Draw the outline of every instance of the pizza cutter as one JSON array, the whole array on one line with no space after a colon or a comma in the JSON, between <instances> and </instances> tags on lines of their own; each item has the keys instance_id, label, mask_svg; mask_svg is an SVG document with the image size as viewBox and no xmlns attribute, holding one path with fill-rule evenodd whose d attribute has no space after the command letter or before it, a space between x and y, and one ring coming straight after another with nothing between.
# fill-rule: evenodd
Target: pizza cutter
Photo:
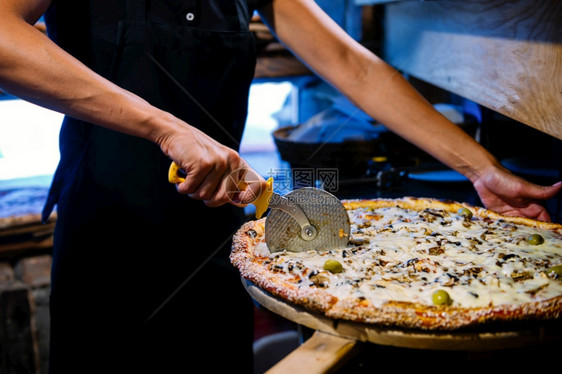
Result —
<instances>
[{"instance_id":1,"label":"pizza cutter","mask_svg":"<svg viewBox=\"0 0 562 374\"><path fill-rule=\"evenodd\" d=\"M311 187L300 188L282 196L273 191L273 178L268 178L267 186L252 203L256 208L255 217L260 219L269 207L270 211L265 220L265 238L270 252L277 252L285 250L293 252L301 252L310 250L323 251L345 247L348 243L350 232L350 220L346 210L340 200L325 190ZM169 181L176 184L183 179L177 175L180 169L173 162L169 171ZM238 186L242 191L246 186L246 181L241 181Z\"/></svg>"},{"instance_id":2,"label":"pizza cutter","mask_svg":"<svg viewBox=\"0 0 562 374\"><path fill-rule=\"evenodd\" d=\"M276 252L285 250L293 252L301 252L310 250L323 251L345 247L348 243L350 232L350 219L341 201L328 192L317 188L307 187L294 190L284 196L273 192L273 178L268 178L267 187L253 203L256 207L256 218L260 218L267 208L271 208L265 220L265 237L267 245L271 252Z\"/></svg>"}]
</instances>

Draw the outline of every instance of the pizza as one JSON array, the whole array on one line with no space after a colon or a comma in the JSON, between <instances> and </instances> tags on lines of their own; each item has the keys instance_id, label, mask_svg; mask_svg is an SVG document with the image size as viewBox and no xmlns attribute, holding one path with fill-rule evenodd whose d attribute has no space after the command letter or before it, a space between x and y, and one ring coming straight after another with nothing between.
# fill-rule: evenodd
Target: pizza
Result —
<instances>
[{"instance_id":1,"label":"pizza","mask_svg":"<svg viewBox=\"0 0 562 374\"><path fill-rule=\"evenodd\" d=\"M354 200L342 201L352 222L348 246L336 250L292 252L286 250L270 253L264 235L265 218L247 222L235 233L230 259L243 277L276 298L329 318L389 327L428 330L452 330L515 321L556 320L562 312L562 225L518 217L507 217L482 208L456 202L425 198L405 197L398 199Z\"/></svg>"}]
</instances>

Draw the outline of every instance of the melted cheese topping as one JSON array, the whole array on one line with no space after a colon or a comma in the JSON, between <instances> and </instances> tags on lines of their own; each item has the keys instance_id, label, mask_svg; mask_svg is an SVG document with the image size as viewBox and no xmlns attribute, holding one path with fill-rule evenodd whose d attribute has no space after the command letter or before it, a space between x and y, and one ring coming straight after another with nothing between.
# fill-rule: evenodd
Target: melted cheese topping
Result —
<instances>
[{"instance_id":1,"label":"melted cheese topping","mask_svg":"<svg viewBox=\"0 0 562 374\"><path fill-rule=\"evenodd\" d=\"M507 304L518 304L542 300L562 295L562 280L546 274L548 268L562 263L562 233L539 229L502 220L494 220L477 217L470 219L441 210L429 209L420 212L396 207L374 209L360 208L348 211L352 223L350 244L345 248L318 254L314 251L295 253L290 252L270 253L265 245L259 246L259 256L267 256L263 263L273 272L300 287L321 287L338 298L352 297L367 300L377 307L391 300L432 305L432 294L439 289L446 290L452 300L452 306L465 307L480 307ZM323 269L326 259L335 259L343 265L342 273L333 274ZM544 244L532 245L526 242L528 235L539 233L544 239Z\"/></svg>"}]
</instances>

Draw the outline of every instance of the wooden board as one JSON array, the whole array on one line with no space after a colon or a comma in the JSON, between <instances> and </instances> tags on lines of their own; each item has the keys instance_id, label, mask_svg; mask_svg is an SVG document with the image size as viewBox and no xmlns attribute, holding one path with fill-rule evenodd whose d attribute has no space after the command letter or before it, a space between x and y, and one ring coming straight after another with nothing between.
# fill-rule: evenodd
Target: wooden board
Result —
<instances>
[{"instance_id":1,"label":"wooden board","mask_svg":"<svg viewBox=\"0 0 562 374\"><path fill-rule=\"evenodd\" d=\"M489 351L501 349L514 348L549 342L562 336L562 327L560 323L553 326L546 324L536 325L522 329L445 332L429 332L416 330L396 329L341 320L334 320L318 314L312 313L300 307L285 302L275 297L246 280L242 279L243 283L251 297L264 307L296 323L318 331L348 339L404 348L427 349L450 351Z\"/></svg>"},{"instance_id":2,"label":"wooden board","mask_svg":"<svg viewBox=\"0 0 562 374\"><path fill-rule=\"evenodd\" d=\"M0 257L7 256L20 255L27 251L52 248L53 244L53 237L56 220L56 213L54 213L46 223L42 223L40 214L28 214L20 216L8 217L0 218Z\"/></svg>"},{"instance_id":3,"label":"wooden board","mask_svg":"<svg viewBox=\"0 0 562 374\"><path fill-rule=\"evenodd\" d=\"M258 57L255 71L254 78L285 78L304 75L312 75L311 71L298 59L291 55L262 55Z\"/></svg>"},{"instance_id":4,"label":"wooden board","mask_svg":"<svg viewBox=\"0 0 562 374\"><path fill-rule=\"evenodd\" d=\"M333 372L344 364L354 354L357 341L317 331L299 347L266 372L268 374L283 374L287 373L296 374L309 374Z\"/></svg>"},{"instance_id":5,"label":"wooden board","mask_svg":"<svg viewBox=\"0 0 562 374\"><path fill-rule=\"evenodd\" d=\"M489 0L443 1L398 1L385 4L385 19L384 58L399 70L446 90L467 98L504 115L562 140L562 2L555 0L536 1L532 0Z\"/></svg>"}]
</instances>

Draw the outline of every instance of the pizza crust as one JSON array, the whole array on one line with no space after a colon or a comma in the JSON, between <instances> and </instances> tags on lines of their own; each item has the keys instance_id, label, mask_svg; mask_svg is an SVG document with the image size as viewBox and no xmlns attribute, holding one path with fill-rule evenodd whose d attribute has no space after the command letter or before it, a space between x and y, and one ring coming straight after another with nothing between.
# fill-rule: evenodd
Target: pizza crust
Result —
<instances>
[{"instance_id":1,"label":"pizza crust","mask_svg":"<svg viewBox=\"0 0 562 374\"><path fill-rule=\"evenodd\" d=\"M320 287L299 286L267 268L268 258L258 250L265 245L264 231L265 219L245 223L234 236L230 262L240 271L242 277L252 282L262 289L285 301L302 307L330 318L383 326L427 330L452 330L508 322L528 320L550 320L559 318L562 308L562 295L543 300L518 304L505 304L472 308L451 306L436 306L413 302L397 301L390 300L381 305L374 305L367 299L359 299L351 295L336 297ZM523 225L554 232L562 238L562 225L552 223L536 221L528 218L503 216L485 209L455 202L423 198L401 198L403 199L348 200L343 202L346 209L396 207L421 211L428 208L441 210L453 213L462 207L470 208L474 216L483 218Z\"/></svg>"}]
</instances>

